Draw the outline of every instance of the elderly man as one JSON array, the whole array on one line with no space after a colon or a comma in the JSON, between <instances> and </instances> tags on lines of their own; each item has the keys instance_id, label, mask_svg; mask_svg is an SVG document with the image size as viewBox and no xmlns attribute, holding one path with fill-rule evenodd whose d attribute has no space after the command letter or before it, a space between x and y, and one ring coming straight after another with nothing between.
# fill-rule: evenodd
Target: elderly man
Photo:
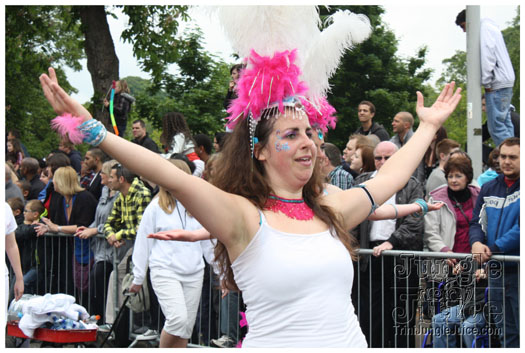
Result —
<instances>
[{"instance_id":1,"label":"elderly man","mask_svg":"<svg viewBox=\"0 0 525 353\"><path fill-rule=\"evenodd\" d=\"M354 301L359 297L358 309L361 327L370 347L415 347L415 312L417 305L418 276L415 265L407 258L399 260L395 264L393 257L389 256L380 257L383 250L408 250L421 251L423 247L423 237L424 223L423 218L416 215L410 215L402 218L377 221L365 221L352 231L360 241L360 247L364 249L369 248L373 249L374 257L362 259L359 267L360 275L355 274L354 279L359 278L358 282L359 294L355 292ZM384 164L399 148L391 141L383 141L378 144L374 150L374 155L376 171L361 174L355 179L354 184L358 185L374 177ZM416 200L424 197L423 186L412 176L405 186L384 203L394 205L412 203ZM403 312L407 317L400 317ZM372 320L370 330L370 317Z\"/></svg>"}]
</instances>

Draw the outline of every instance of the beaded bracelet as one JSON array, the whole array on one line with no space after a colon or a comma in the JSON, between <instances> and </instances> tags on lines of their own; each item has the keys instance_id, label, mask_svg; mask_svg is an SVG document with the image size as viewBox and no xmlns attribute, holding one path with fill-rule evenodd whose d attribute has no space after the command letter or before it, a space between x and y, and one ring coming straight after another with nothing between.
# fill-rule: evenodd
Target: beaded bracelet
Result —
<instances>
[{"instance_id":1,"label":"beaded bracelet","mask_svg":"<svg viewBox=\"0 0 525 353\"><path fill-rule=\"evenodd\" d=\"M94 119L90 119L77 127L77 129L81 131L84 135L83 142L91 145L96 146L100 145L105 138L107 134L107 130L103 124L99 121Z\"/></svg>"},{"instance_id":2,"label":"beaded bracelet","mask_svg":"<svg viewBox=\"0 0 525 353\"><path fill-rule=\"evenodd\" d=\"M428 212L428 206L426 202L422 199L418 199L413 202L417 204L421 207L421 214L418 212L413 213L414 216L425 216Z\"/></svg>"}]
</instances>

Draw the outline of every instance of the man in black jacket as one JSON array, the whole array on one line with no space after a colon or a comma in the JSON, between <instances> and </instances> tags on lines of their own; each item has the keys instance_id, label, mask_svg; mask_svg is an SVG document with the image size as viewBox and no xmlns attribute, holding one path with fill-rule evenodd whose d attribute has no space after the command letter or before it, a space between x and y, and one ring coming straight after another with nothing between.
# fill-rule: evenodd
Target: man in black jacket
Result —
<instances>
[{"instance_id":1,"label":"man in black jacket","mask_svg":"<svg viewBox=\"0 0 525 353\"><path fill-rule=\"evenodd\" d=\"M361 101L358 106L358 117L361 124L361 127L354 132L360 134L367 136L373 134L377 136L381 141L387 141L391 138L385 128L381 125L372 121L375 114L375 107L373 103L368 101Z\"/></svg>"},{"instance_id":2,"label":"man in black jacket","mask_svg":"<svg viewBox=\"0 0 525 353\"><path fill-rule=\"evenodd\" d=\"M405 250L422 251L423 245L424 219L417 215L411 215L397 219L376 221L365 221L353 230L360 243L360 249L373 249L374 257L362 256L354 276L354 285L353 298L358 314L361 326L370 347L415 347L415 311L417 307L418 277L415 264L410 256L399 257L385 256L380 256L383 250ZM412 203L417 199L424 197L423 186L412 176L407 184L383 204L395 205ZM375 165L377 170L398 150L397 146L389 141L383 141L378 144L374 150ZM377 171L360 174L355 180L355 186L375 177Z\"/></svg>"},{"instance_id":3,"label":"man in black jacket","mask_svg":"<svg viewBox=\"0 0 525 353\"><path fill-rule=\"evenodd\" d=\"M91 180L87 189L95 198L98 201L100 198L102 192L103 186L101 182L102 181L100 173L102 168L103 163L106 161L107 157L105 153L101 149L94 147L87 151L84 158L84 162L87 168L95 174Z\"/></svg>"},{"instance_id":4,"label":"man in black jacket","mask_svg":"<svg viewBox=\"0 0 525 353\"><path fill-rule=\"evenodd\" d=\"M149 137L146 130L146 126L144 121L140 119L133 121L132 128L132 133L134 137L132 142L142 146L156 153L159 153L158 147L156 143Z\"/></svg>"}]
</instances>

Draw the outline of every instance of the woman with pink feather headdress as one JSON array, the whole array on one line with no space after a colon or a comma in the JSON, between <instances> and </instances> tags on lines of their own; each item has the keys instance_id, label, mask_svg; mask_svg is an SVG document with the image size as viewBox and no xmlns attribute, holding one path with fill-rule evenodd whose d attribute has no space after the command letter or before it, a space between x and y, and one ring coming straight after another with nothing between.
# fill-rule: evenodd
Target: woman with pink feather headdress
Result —
<instances>
[{"instance_id":1,"label":"woman with pink feather headdress","mask_svg":"<svg viewBox=\"0 0 525 353\"><path fill-rule=\"evenodd\" d=\"M355 255L355 242L347 231L363 221L370 213L404 185L418 164L436 131L456 107L461 97L453 83L447 85L431 108L424 107L422 94L417 92L417 110L421 123L409 142L385 163L378 175L361 187L324 196L318 168L314 168L317 152L311 136L334 122L333 110L324 99L328 85L328 78L336 69L342 51L367 38L371 31L367 17L340 11L331 17L332 24L320 33L318 28L319 18L315 7L221 7L216 10L235 50L248 61L237 85L237 99L230 105L228 125L233 131L214 172L213 185L183 173L156 154L107 132L100 123L92 119L88 111L66 94L58 84L53 68L40 77L45 96L58 114L68 113L80 119L78 129L83 135L83 141L96 145L138 174L170 191L186 208L218 241L216 255L228 286L242 291L249 330L242 347L366 347L366 341L361 331L350 297L353 276L352 259Z\"/></svg>"}]
</instances>

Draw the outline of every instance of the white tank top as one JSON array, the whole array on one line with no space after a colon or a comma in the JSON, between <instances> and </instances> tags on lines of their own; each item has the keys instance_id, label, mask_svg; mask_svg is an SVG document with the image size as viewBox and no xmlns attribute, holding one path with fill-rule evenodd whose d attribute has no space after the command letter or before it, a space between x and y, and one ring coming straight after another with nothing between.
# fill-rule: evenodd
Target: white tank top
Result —
<instances>
[{"instance_id":1,"label":"white tank top","mask_svg":"<svg viewBox=\"0 0 525 353\"><path fill-rule=\"evenodd\" d=\"M269 226L261 212L262 224L255 236L246 248L232 264L235 280L242 293L246 308L246 316L249 327L247 336L243 342L243 347L366 347L367 343L359 325L351 299L353 268L350 255L342 243L328 231L314 234L295 234L282 232Z\"/></svg>"}]
</instances>

